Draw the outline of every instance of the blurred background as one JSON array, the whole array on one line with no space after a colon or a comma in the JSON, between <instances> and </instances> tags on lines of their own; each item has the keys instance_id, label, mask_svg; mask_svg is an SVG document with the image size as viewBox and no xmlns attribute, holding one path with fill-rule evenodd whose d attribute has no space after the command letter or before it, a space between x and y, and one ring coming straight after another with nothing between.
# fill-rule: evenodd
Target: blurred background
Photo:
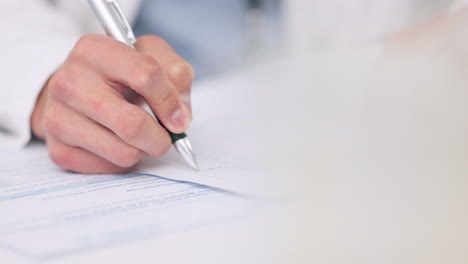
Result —
<instances>
[{"instance_id":1,"label":"blurred background","mask_svg":"<svg viewBox=\"0 0 468 264\"><path fill-rule=\"evenodd\" d=\"M169 1L143 1L134 26L136 35L152 34L160 36L167 40L180 54L194 66L198 79L236 68L247 63L251 63L267 57L271 57L273 53L279 51L283 45L281 41L284 5L280 0L230 0L214 1L210 0L190 1L181 0Z\"/></svg>"},{"instance_id":2,"label":"blurred background","mask_svg":"<svg viewBox=\"0 0 468 264\"><path fill-rule=\"evenodd\" d=\"M305 0L222 0L218 1L206 0L193 1L183 0L160 0L152 1L146 0L141 2L141 8L136 12L134 27L137 35L152 34L158 35L169 41L177 51L193 65L197 73L198 80L243 66L278 58L287 55L301 54L305 52L352 48L373 45L380 42L391 33L400 30L413 24L425 21L448 10L457 3L453 0L440 0L382 1L356 0L352 1L340 0L335 1Z\"/></svg>"}]
</instances>

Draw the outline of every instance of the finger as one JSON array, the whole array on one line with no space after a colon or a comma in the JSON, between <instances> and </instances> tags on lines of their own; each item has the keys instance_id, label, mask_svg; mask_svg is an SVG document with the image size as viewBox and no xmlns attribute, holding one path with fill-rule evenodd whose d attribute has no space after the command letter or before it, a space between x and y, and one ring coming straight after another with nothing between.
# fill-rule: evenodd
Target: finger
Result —
<instances>
[{"instance_id":1,"label":"finger","mask_svg":"<svg viewBox=\"0 0 468 264\"><path fill-rule=\"evenodd\" d=\"M79 147L105 159L110 162L118 166L127 168L135 166L140 160L146 156L142 151L124 142L112 132L106 128L70 109L66 107L59 102L55 101L48 108L48 112L44 120L46 134L53 136L65 144L72 147Z\"/></svg>"},{"instance_id":2,"label":"finger","mask_svg":"<svg viewBox=\"0 0 468 264\"><path fill-rule=\"evenodd\" d=\"M190 112L182 101L177 90L159 64L153 57L139 52L130 48L124 44L106 37L88 35L81 39L70 55L69 60L81 61L90 68L102 74L106 80L121 83L131 88L144 97L153 112L164 125L171 131L175 133L182 133L187 129L191 121L191 116Z\"/></svg>"},{"instance_id":3,"label":"finger","mask_svg":"<svg viewBox=\"0 0 468 264\"><path fill-rule=\"evenodd\" d=\"M184 103L191 112L190 96L192 84L195 76L195 73L191 65L175 52L173 48L162 38L152 35L147 35L142 37L138 38L136 45L137 50L145 54L147 54L157 59L162 68L178 91Z\"/></svg>"},{"instance_id":4,"label":"finger","mask_svg":"<svg viewBox=\"0 0 468 264\"><path fill-rule=\"evenodd\" d=\"M122 168L92 153L80 148L68 146L53 136L47 136L47 142L49 151L49 155L52 161L58 166L64 169L80 173L106 174L108 173L115 174L126 173L135 169L133 168Z\"/></svg>"},{"instance_id":5,"label":"finger","mask_svg":"<svg viewBox=\"0 0 468 264\"><path fill-rule=\"evenodd\" d=\"M141 108L128 102L117 92L109 88L105 90L107 84L94 75L83 71L79 76L77 73L69 72L74 70L69 68L61 72L57 72L51 80L50 89L51 95L59 101L85 116L104 126L110 130L126 143L152 156L161 156L168 150L171 144L170 138L167 132L151 115ZM56 119L54 115L61 111L54 109L49 114L52 121Z\"/></svg>"}]
</instances>

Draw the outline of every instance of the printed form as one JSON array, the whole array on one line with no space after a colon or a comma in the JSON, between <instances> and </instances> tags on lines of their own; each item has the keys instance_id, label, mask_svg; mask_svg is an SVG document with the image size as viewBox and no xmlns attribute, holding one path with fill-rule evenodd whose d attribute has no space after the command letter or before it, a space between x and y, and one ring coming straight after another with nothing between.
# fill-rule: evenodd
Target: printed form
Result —
<instances>
[{"instance_id":1,"label":"printed form","mask_svg":"<svg viewBox=\"0 0 468 264\"><path fill-rule=\"evenodd\" d=\"M54 166L45 153L46 149L43 145L37 144L17 153L0 153L0 248L14 254L36 261L53 259L97 248L109 246L157 236L232 220L247 214L251 202L241 196L200 185L167 179L142 173L127 175L83 175L66 172Z\"/></svg>"}]
</instances>

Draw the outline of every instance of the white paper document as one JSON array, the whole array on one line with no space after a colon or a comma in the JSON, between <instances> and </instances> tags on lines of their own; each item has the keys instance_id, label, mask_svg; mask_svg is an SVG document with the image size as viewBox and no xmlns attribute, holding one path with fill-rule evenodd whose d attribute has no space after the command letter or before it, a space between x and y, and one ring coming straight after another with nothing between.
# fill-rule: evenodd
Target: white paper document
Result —
<instances>
[{"instance_id":1,"label":"white paper document","mask_svg":"<svg viewBox=\"0 0 468 264\"><path fill-rule=\"evenodd\" d=\"M325 142L322 137L334 132L333 121L338 120L337 112L350 113L349 104L362 94L349 88L367 74L380 50L379 46L377 49L364 50L357 53L346 53L314 54L248 67L239 72L202 82L194 86L192 96L194 122L187 133L192 144L200 169L199 173L192 170L172 148L163 158L150 158L144 161L138 169L139 172L156 174L168 178L199 183L239 193L256 196L278 196L289 195L288 188L295 184L295 178L304 171L298 166L292 165L307 155L302 155L301 151L313 151L305 149L304 139L311 140L317 139L319 145ZM309 127L314 127L311 131L305 131Z\"/></svg>"},{"instance_id":2,"label":"white paper document","mask_svg":"<svg viewBox=\"0 0 468 264\"><path fill-rule=\"evenodd\" d=\"M232 220L246 214L250 202L241 197L208 187L138 173L129 175L83 175L66 172L53 165L45 154L46 149L41 145L32 145L27 150L16 153L0 153L0 249L34 261L54 259L116 244L129 243L136 240L155 237Z\"/></svg>"}]
</instances>

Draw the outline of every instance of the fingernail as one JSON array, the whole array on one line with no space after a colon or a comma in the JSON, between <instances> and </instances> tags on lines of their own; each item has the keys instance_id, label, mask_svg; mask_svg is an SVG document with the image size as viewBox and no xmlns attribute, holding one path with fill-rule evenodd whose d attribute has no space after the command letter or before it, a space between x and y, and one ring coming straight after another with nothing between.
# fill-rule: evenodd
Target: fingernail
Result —
<instances>
[{"instance_id":1,"label":"fingernail","mask_svg":"<svg viewBox=\"0 0 468 264\"><path fill-rule=\"evenodd\" d=\"M186 109L177 109L173 114L171 117L172 124L175 130L181 131L186 129L188 126L190 121L189 120L189 116Z\"/></svg>"},{"instance_id":2,"label":"fingernail","mask_svg":"<svg viewBox=\"0 0 468 264\"><path fill-rule=\"evenodd\" d=\"M192 112L191 102L191 98L190 94L181 94L180 96L182 101L188 110L188 111Z\"/></svg>"}]
</instances>

